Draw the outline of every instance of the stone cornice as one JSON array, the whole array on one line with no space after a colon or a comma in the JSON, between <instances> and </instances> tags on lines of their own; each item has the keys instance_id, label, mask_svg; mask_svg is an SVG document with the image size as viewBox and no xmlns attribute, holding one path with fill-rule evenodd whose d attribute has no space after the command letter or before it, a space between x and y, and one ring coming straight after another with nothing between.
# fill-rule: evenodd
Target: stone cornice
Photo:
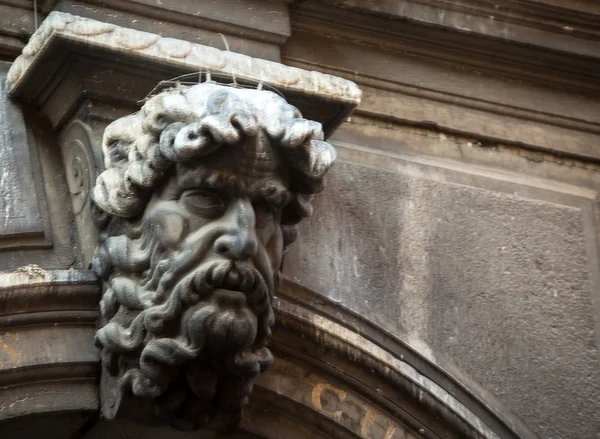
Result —
<instances>
[{"instance_id":1,"label":"stone cornice","mask_svg":"<svg viewBox=\"0 0 600 439\"><path fill-rule=\"evenodd\" d=\"M0 327L5 328L12 326L31 325L36 325L69 321L73 322L94 324L98 314L97 305L100 294L100 287L97 279L90 271L76 270L46 270L36 265L29 265L13 271L0 272Z\"/></svg>"},{"instance_id":2,"label":"stone cornice","mask_svg":"<svg viewBox=\"0 0 600 439\"><path fill-rule=\"evenodd\" d=\"M93 105L85 105L85 111L92 111L97 105L112 105L115 113L123 110L125 114L135 110L146 97L163 81L172 86L180 82L206 80L209 72L213 81L250 87L264 86L278 91L307 118L321 122L326 136L330 135L360 102L362 92L353 82L327 74L305 70L229 51L222 51L214 48L59 12L52 12L32 37L20 56L13 63L8 73L7 82L11 97L29 102L48 117L53 126L58 129L71 118L86 100L94 101Z\"/></svg>"},{"instance_id":3,"label":"stone cornice","mask_svg":"<svg viewBox=\"0 0 600 439\"><path fill-rule=\"evenodd\" d=\"M34 3L30 0L0 0L0 14L3 18L3 25L0 29L0 57L11 60L18 56L39 23L53 10L69 13L153 33L219 48L225 48L220 34L224 35L232 51L274 61L279 61L279 48L290 35L289 15L288 6L291 0L274 1L270 0L221 0L217 2L204 2L200 4L195 0L165 0L158 2L151 0L37 0L37 21L34 15Z\"/></svg>"},{"instance_id":4,"label":"stone cornice","mask_svg":"<svg viewBox=\"0 0 600 439\"><path fill-rule=\"evenodd\" d=\"M383 2L365 2L358 0L335 0L334 4L388 17L408 20L423 24L451 28L457 31L488 36L504 40L536 45L556 50L562 50L583 55L596 56L600 55L600 49L597 44L600 39L600 29L597 24L600 19L600 6L591 4L586 8L569 1L492 0L480 0L476 2L465 0L413 0L403 1L391 0ZM575 39L582 39L576 46L568 43Z\"/></svg>"},{"instance_id":5,"label":"stone cornice","mask_svg":"<svg viewBox=\"0 0 600 439\"><path fill-rule=\"evenodd\" d=\"M278 89L296 92L311 96L318 96L327 100L342 102L356 106L360 101L361 91L353 82L329 75L316 72L311 72L260 59L253 58L237 53L223 51L205 46L134 30L58 12L52 12L34 34L20 56L14 61L7 78L12 95L18 95L27 78L36 67L36 62L54 39L62 39L91 48L105 49L120 54L126 54L153 61L176 65L194 71L222 73L257 82L262 82Z\"/></svg>"},{"instance_id":6,"label":"stone cornice","mask_svg":"<svg viewBox=\"0 0 600 439\"><path fill-rule=\"evenodd\" d=\"M545 81L564 87L596 92L600 83L600 33L596 24L599 20L600 8L593 5L584 10L559 5L558 0L554 4L516 0L467 2L463 1L422 0L371 2L352 0L340 0L332 1L310 0L292 6L292 29L304 30L341 39L349 39L371 46L385 48L407 54L426 57L522 80Z\"/></svg>"},{"instance_id":7,"label":"stone cornice","mask_svg":"<svg viewBox=\"0 0 600 439\"><path fill-rule=\"evenodd\" d=\"M290 35L288 4L274 3L269 0L221 0L217 2L203 2L199 3L195 0L165 0L158 2L151 0L60 0L45 4L43 11L49 14L52 10L64 12L117 25L153 33L219 48L225 48L220 34L226 37L230 50L248 55L273 61L279 61L279 48Z\"/></svg>"}]
</instances>

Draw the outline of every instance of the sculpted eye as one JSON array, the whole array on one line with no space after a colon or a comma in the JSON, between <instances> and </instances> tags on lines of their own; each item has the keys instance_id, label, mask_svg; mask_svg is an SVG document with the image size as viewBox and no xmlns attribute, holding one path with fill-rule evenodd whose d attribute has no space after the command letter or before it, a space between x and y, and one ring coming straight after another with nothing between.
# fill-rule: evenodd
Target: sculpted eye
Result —
<instances>
[{"instance_id":1,"label":"sculpted eye","mask_svg":"<svg viewBox=\"0 0 600 439\"><path fill-rule=\"evenodd\" d=\"M220 196L214 190L208 189L195 189L186 191L181 195L181 202L188 211L196 215L211 218L222 215L224 210L224 202Z\"/></svg>"}]
</instances>

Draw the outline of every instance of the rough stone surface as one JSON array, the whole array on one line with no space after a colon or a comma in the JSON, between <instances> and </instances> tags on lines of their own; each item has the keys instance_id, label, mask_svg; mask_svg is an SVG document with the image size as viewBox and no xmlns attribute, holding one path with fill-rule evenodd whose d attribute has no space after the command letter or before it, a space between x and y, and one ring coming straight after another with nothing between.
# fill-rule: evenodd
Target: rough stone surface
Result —
<instances>
[{"instance_id":1,"label":"rough stone surface","mask_svg":"<svg viewBox=\"0 0 600 439\"><path fill-rule=\"evenodd\" d=\"M230 51L279 62L279 47L290 35L288 6L281 2L276 3L269 0L216 0L199 2L195 0L124 0L57 0L53 10L65 12L143 31L223 49L226 41Z\"/></svg>"},{"instance_id":2,"label":"rough stone surface","mask_svg":"<svg viewBox=\"0 0 600 439\"><path fill-rule=\"evenodd\" d=\"M44 120L29 111L28 107L10 100L5 80L10 63L0 62L0 262L0 270L12 269L31 264L37 264L47 268L64 268L74 263L73 248L69 229L70 213L61 203L48 203L47 199L63 199L65 187L61 169L60 156L51 150L54 142L53 135L47 131L47 125Z\"/></svg>"},{"instance_id":3,"label":"rough stone surface","mask_svg":"<svg viewBox=\"0 0 600 439\"><path fill-rule=\"evenodd\" d=\"M0 432L7 437L22 438L39 437L45 425L44 437L57 438L71 438L98 411L97 384L98 353L92 344L100 289L96 279L92 273L76 270L47 270L32 264L13 271L0 272Z\"/></svg>"},{"instance_id":4,"label":"rough stone surface","mask_svg":"<svg viewBox=\"0 0 600 439\"><path fill-rule=\"evenodd\" d=\"M353 163L337 163L328 182L330 191L318 196L315 203L316 217L301 230L299 244L288 253L284 273L292 280L318 292L394 332L403 327L447 356L506 403L544 438L566 438L597 437L599 422L597 405L600 395L600 368L597 345L594 334L593 295L599 286L592 284L590 259L588 241L595 233L587 228L582 209L560 203L513 195L508 185L501 191L439 181L442 173L434 167L426 168L418 178L409 170L396 172Z\"/></svg>"}]
</instances>

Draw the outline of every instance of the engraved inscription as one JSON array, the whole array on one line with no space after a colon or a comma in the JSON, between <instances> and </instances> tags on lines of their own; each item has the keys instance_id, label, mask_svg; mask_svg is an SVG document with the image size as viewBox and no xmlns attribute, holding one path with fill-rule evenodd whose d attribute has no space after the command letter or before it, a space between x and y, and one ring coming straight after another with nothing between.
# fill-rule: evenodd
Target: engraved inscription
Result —
<instances>
[{"instance_id":1,"label":"engraved inscription","mask_svg":"<svg viewBox=\"0 0 600 439\"><path fill-rule=\"evenodd\" d=\"M21 360L21 353L17 346L18 341L18 335L12 332L8 332L0 335L0 369L8 368L16 366L20 364Z\"/></svg>"},{"instance_id":2,"label":"engraved inscription","mask_svg":"<svg viewBox=\"0 0 600 439\"><path fill-rule=\"evenodd\" d=\"M318 383L312 389L311 400L313 408L320 413L344 425L360 437L367 439L416 439L417 437L395 421L389 416L376 408L364 402L350 393L327 383Z\"/></svg>"}]
</instances>

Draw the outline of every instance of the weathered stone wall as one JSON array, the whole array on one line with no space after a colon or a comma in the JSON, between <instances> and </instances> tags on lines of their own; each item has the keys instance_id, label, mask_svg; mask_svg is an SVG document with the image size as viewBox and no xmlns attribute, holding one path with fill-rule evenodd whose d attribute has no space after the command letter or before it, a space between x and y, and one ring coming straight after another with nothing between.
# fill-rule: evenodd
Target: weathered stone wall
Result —
<instances>
[{"instance_id":1,"label":"weathered stone wall","mask_svg":"<svg viewBox=\"0 0 600 439\"><path fill-rule=\"evenodd\" d=\"M554 188L529 186L523 191L523 182L506 181L506 175L465 175L469 168L447 170L442 163L422 165L410 158L359 152L353 148L365 145L338 144L343 162L337 165L329 183L333 190L318 197L315 220L303 227L300 243L287 255L286 275L293 281L318 292L395 333L406 330L452 360L538 429L542 437L565 437L575 424L589 435L596 429L589 424L597 415L596 405L589 403L598 400L600 378L594 324L595 261L592 191L575 194L555 193ZM556 419L571 423L568 428L555 424ZM565 411L564 400L568 400L570 409Z\"/></svg>"},{"instance_id":2,"label":"weathered stone wall","mask_svg":"<svg viewBox=\"0 0 600 439\"><path fill-rule=\"evenodd\" d=\"M317 198L314 220L304 225L298 245L289 252L285 271L289 280L304 286L378 324L421 349L424 340L438 358L450 358L465 374L501 399L542 438L595 438L600 430L600 366L598 329L600 278L598 252L598 194L600 175L597 150L600 97L595 81L566 86L569 74L559 73L557 65L547 65L546 77L541 79L529 60L522 58L522 71L507 73L508 65L468 57L473 47L465 46L463 54L449 53L452 39L438 40L440 52L422 42L429 37L415 31L410 22L395 21L393 6L360 5L350 1L345 6L373 8L386 16L364 16L353 37L347 26L356 11L348 10L326 26L318 16L332 11L318 1L298 6L292 16L292 36L283 50L283 61L300 66L313 66L354 79L364 91L363 101L352 117L333 135L341 159L332 172L328 191ZM521 57L508 43L487 41L488 48L504 60ZM403 13L434 22L442 17L406 4ZM556 51L543 51L553 41L538 35L539 56L559 56ZM483 34L501 31L502 24L483 26L477 31ZM378 41L378 31L386 26L387 38ZM575 63L565 53L562 68ZM598 55L598 46L586 46Z\"/></svg>"}]
</instances>

